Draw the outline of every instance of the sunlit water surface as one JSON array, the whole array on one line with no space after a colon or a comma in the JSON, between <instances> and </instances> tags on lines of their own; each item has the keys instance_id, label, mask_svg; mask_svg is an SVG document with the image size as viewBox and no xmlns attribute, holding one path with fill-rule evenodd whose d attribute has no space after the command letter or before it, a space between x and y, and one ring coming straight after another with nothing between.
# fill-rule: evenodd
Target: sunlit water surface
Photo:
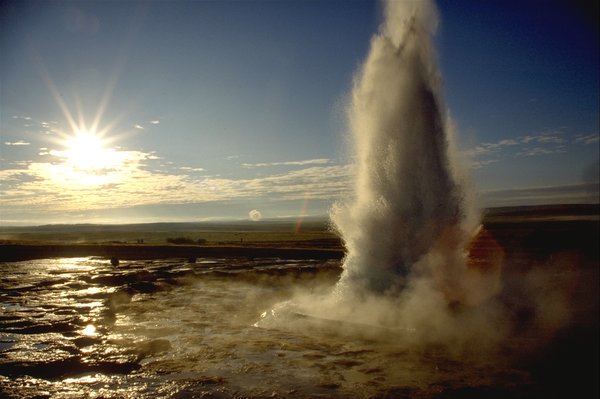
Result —
<instances>
[{"instance_id":1,"label":"sunlit water surface","mask_svg":"<svg viewBox=\"0 0 600 399\"><path fill-rule=\"evenodd\" d=\"M20 398L77 398L81 397L124 398L361 397L451 397L466 389L494 386L502 392L529 385L530 377L526 372L511 368L494 359L483 361L456 360L436 349L414 351L396 344L394 340L380 340L343 334L343 327L327 330L328 322L294 323L294 315L277 327L261 324L261 316L299 291L317 293L330 290L340 274L337 261L295 261L275 259L199 259L194 263L184 260L124 261L115 269L108 260L89 258L62 258L1 264L0 363L0 396Z\"/></svg>"}]
</instances>

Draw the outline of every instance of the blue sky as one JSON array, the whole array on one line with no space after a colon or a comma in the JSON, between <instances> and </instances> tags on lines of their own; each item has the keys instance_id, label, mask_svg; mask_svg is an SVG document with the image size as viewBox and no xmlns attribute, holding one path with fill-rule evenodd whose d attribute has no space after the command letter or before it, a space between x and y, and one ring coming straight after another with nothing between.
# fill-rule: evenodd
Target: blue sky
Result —
<instances>
[{"instance_id":1,"label":"blue sky","mask_svg":"<svg viewBox=\"0 0 600 399\"><path fill-rule=\"evenodd\" d=\"M344 109L354 73L368 52L370 37L378 31L382 5L371 1L175 1L3 2L0 11L0 195L0 224L107 222L191 221L214 218L247 218L250 210L258 209L264 217L325 214L333 202L351 194L352 157L349 148ZM557 1L514 2L439 1L441 23L435 38L447 105L459 131L459 151L470 158L473 184L485 206L598 202L598 69L598 27L591 9ZM97 138L95 143L75 139L78 130Z\"/></svg>"}]
</instances>

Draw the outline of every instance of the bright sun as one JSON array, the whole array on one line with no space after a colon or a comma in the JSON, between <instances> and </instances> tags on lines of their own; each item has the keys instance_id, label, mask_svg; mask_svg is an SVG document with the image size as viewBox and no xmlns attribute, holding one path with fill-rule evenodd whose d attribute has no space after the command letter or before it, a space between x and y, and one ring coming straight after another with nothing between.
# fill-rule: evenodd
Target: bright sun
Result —
<instances>
[{"instance_id":1,"label":"bright sun","mask_svg":"<svg viewBox=\"0 0 600 399\"><path fill-rule=\"evenodd\" d=\"M107 136L116 120L99 129L102 117L109 102L113 86L109 85L99 104L91 124L87 124L76 96L78 119L77 121L52 81L48 80L50 89L70 128L68 132L59 129L53 130L57 135L50 139L63 149L50 149L47 153L41 151L40 155L49 155L55 157L55 161L49 164L48 169L52 180L63 186L93 188L118 183L129 176L127 172L136 166L139 159L135 152L122 150L110 145L118 138L113 135Z\"/></svg>"},{"instance_id":2,"label":"bright sun","mask_svg":"<svg viewBox=\"0 0 600 399\"><path fill-rule=\"evenodd\" d=\"M104 142L101 137L93 131L79 131L67 141L67 148L64 152L67 163L73 168L83 172L92 173L96 173L113 168L119 164L120 160L117 153L112 149L105 148Z\"/></svg>"},{"instance_id":3,"label":"bright sun","mask_svg":"<svg viewBox=\"0 0 600 399\"><path fill-rule=\"evenodd\" d=\"M116 182L121 179L128 160L127 152L107 147L108 142L104 137L93 130L78 129L71 135L64 135L62 143L66 149L59 151L52 151L51 153L61 158L62 162L53 165L52 169L55 176L63 184L75 184L81 186L99 186Z\"/></svg>"}]
</instances>

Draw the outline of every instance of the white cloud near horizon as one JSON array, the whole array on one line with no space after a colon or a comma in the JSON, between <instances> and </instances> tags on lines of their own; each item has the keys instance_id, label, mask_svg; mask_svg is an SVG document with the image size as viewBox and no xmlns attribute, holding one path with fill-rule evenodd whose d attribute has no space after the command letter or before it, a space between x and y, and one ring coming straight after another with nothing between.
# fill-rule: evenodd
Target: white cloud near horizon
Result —
<instances>
[{"instance_id":1,"label":"white cloud near horizon","mask_svg":"<svg viewBox=\"0 0 600 399\"><path fill-rule=\"evenodd\" d=\"M19 141L10 142L8 141L3 143L7 146L27 146L31 144L30 142L27 142L23 140L17 140Z\"/></svg>"},{"instance_id":2,"label":"white cloud near horizon","mask_svg":"<svg viewBox=\"0 0 600 399\"><path fill-rule=\"evenodd\" d=\"M205 169L197 167L181 166L170 172L155 168L158 157L152 152L112 150L115 161L104 169L96 170L81 170L75 165L69 164L60 151L49 150L44 152L50 160L41 162L25 162L10 169L0 170L0 179L3 189L0 193L0 205L7 214L15 215L32 211L64 214L86 210L120 208L160 204L177 204L240 200L285 200L309 198L331 200L337 199L351 188L351 167L347 165L330 165L328 160L291 161L290 165L307 167L277 174L241 179L198 176ZM287 161L278 164L288 165Z\"/></svg>"},{"instance_id":3,"label":"white cloud near horizon","mask_svg":"<svg viewBox=\"0 0 600 399\"><path fill-rule=\"evenodd\" d=\"M197 168L187 166L186 166L179 167L179 170L188 171L193 171L198 172L205 171L205 169L200 167L195 167Z\"/></svg>"},{"instance_id":4,"label":"white cloud near horizon","mask_svg":"<svg viewBox=\"0 0 600 399\"><path fill-rule=\"evenodd\" d=\"M269 175L240 179L203 176L198 174L201 168L179 167L176 172L157 171L151 166L158 158L154 152L121 151L121 164L114 168L85 176L80 175L61 162L54 151L53 162L23 162L10 169L0 171L2 186L0 193L0 207L14 219L17 214L46 213L55 217L97 210L124 209L142 206L212 203L222 203L224 207L230 201L263 201L267 202L311 199L332 202L352 195L354 166L350 165L307 163L306 167ZM553 203L583 203L598 202L598 183L483 191L481 195L484 206L535 205ZM92 179L86 184L81 184L81 178Z\"/></svg>"},{"instance_id":5,"label":"white cloud near horizon","mask_svg":"<svg viewBox=\"0 0 600 399\"><path fill-rule=\"evenodd\" d=\"M58 217L96 210L127 209L131 207L212 202L226 204L232 201L302 201L306 198L327 202L332 202L352 195L354 166L350 164L339 164L332 159L324 158L270 162L240 163L242 155L229 155L225 159L234 161L234 166L246 169L241 177L223 177L213 172L209 177L206 169L195 165L194 161L179 164L162 158L154 151L133 151L117 148L108 150L114 162L98 170L84 170L66 162L65 153L43 146L48 144L34 143L40 146L37 160L15 162L3 165L4 169L0 171L0 205L4 219L8 214L13 219L19 214L35 212L39 214L52 213ZM570 145L598 144L598 134L577 135L568 139L562 132L550 132L536 135L523 136L479 144L470 152L474 169L481 168L501 161L502 157L533 157L567 151ZM529 203L546 203L557 201L581 202L593 200L593 195L585 193L583 187L567 186L560 188L539 188L489 191L481 194L487 204L523 205ZM9 146L31 145L25 141L12 138L3 144ZM160 122L156 120L146 121L149 130ZM42 122L48 127L51 122Z\"/></svg>"},{"instance_id":6,"label":"white cloud near horizon","mask_svg":"<svg viewBox=\"0 0 600 399\"><path fill-rule=\"evenodd\" d=\"M248 168L264 167L281 166L294 166L317 165L322 165L329 164L332 162L330 159L326 159L322 158L323 159L313 159L297 161L269 162L271 163L243 163L241 167Z\"/></svg>"}]
</instances>

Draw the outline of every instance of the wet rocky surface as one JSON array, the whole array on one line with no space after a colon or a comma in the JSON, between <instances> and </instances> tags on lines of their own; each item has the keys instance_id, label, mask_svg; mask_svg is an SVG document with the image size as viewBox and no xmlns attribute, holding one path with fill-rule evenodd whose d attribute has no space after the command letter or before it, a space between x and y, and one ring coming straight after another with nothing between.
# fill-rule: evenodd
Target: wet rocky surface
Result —
<instances>
[{"instance_id":1,"label":"wet rocky surface","mask_svg":"<svg viewBox=\"0 0 600 399\"><path fill-rule=\"evenodd\" d=\"M458 357L435 345L417 349L397 344L402 335L385 334L385 339L374 334L354 335L351 324L293 314L287 323L272 327L257 325L261 315L300 291L318 294L331 289L340 274L340 261L230 258L174 259L123 261L115 268L107 258L58 258L0 264L0 397L14 398L288 398L499 398L562 397L566 394L589 398L597 392L598 347L597 342L597 270L590 264L576 266L571 255L555 255L554 267L544 277L536 294L522 280L531 275L504 270L504 289L498 296L518 320L513 337L487 356ZM525 306L534 302L529 296L549 296L558 292L570 296L571 322L561 328L532 330L536 315ZM365 332L379 327L363 326Z\"/></svg>"}]
</instances>

